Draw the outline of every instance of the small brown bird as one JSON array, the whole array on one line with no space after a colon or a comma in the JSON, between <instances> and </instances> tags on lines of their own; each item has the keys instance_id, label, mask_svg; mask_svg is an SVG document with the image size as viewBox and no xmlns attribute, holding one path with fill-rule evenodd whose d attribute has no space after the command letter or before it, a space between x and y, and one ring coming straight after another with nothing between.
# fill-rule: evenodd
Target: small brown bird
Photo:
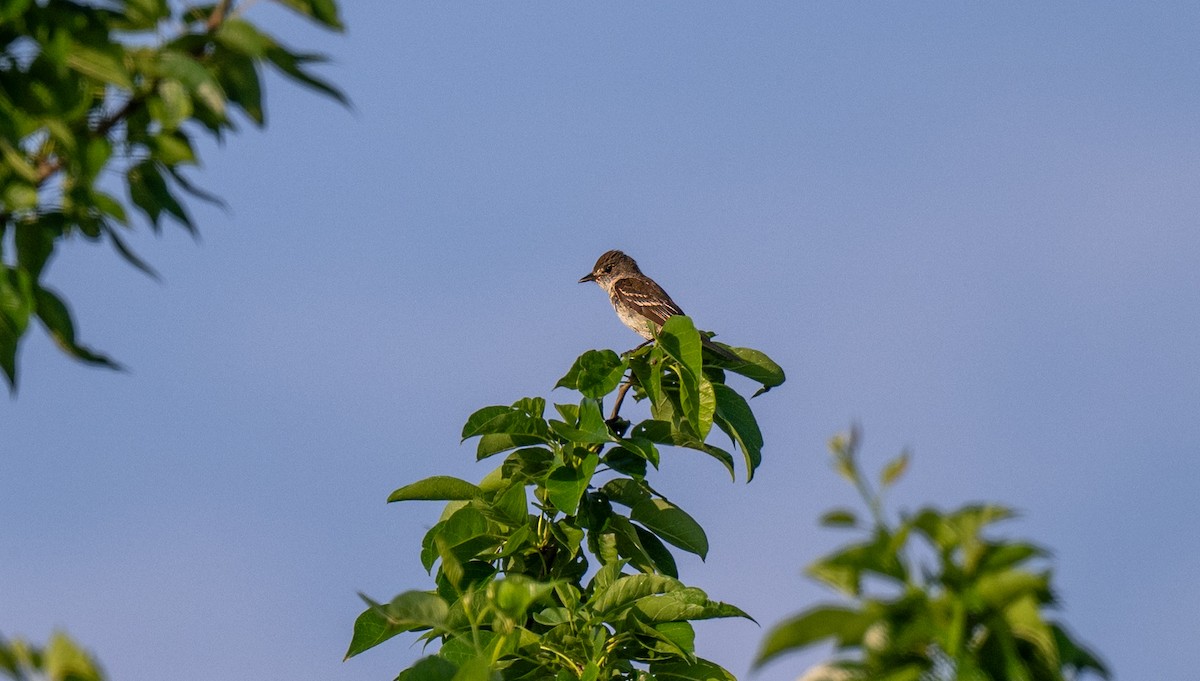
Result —
<instances>
[{"instance_id":1,"label":"small brown bird","mask_svg":"<svg viewBox=\"0 0 1200 681\"><path fill-rule=\"evenodd\" d=\"M641 272L635 260L620 250L609 250L598 259L591 272L580 279L580 283L594 281L607 293L619 319L628 327L648 341L653 339L664 323L672 316L684 314L682 310L656 282ZM726 359L737 360L737 356L712 342L702 334L701 339L704 346Z\"/></svg>"}]
</instances>

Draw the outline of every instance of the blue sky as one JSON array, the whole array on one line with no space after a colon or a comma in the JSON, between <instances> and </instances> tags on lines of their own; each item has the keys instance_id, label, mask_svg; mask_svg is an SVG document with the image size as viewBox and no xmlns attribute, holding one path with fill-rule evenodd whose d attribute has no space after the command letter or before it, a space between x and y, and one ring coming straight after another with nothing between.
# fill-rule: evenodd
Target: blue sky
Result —
<instances>
[{"instance_id":1,"label":"blue sky","mask_svg":"<svg viewBox=\"0 0 1200 681\"><path fill-rule=\"evenodd\" d=\"M475 408L548 392L576 355L592 347L630 348L639 339L618 323L599 289L574 283L605 249L624 248L700 323L731 343L764 349L789 371L789 383L754 402L768 444L755 482L731 484L716 463L680 452L665 457L658 487L708 528L710 559L681 562L684 579L770 623L833 596L802 577L800 568L848 537L816 527L819 513L854 498L830 469L824 442L855 419L864 425L866 462L876 467L905 447L916 459L892 500L901 509L996 499L1023 512L1002 531L1052 547L1064 619L1125 679L1189 679L1200 600L1200 538L1191 521L1200 514L1200 358L1200 191L1200 5L1182 2L940 3L355 3L345 6L346 35L323 35L262 2L249 12L288 42L332 54L326 74L355 101L350 112L273 77L268 83L268 127L205 149L200 183L229 201L229 213L198 206L199 245L178 229L134 243L165 276L160 286L85 242L69 244L48 275L74 306L83 339L131 367L120 374L70 364L38 333L24 345L21 395L0 408L0 574L2 631L40 639L62 626L100 655L114 680L251 678L388 679L421 654L403 638L342 664L361 589L379 599L429 584L416 558L421 535L437 516L437 505L386 506L390 490L433 473L478 478L491 468L457 443L462 420ZM818 658L795 655L750 676L747 664L764 631L748 622L702 624L698 649L742 677L789 680Z\"/></svg>"}]
</instances>

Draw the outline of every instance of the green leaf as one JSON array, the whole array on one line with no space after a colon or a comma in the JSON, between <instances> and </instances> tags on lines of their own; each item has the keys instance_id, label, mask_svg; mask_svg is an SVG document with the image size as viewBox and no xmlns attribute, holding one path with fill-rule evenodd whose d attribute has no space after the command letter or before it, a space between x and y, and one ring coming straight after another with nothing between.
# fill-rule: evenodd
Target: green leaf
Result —
<instances>
[{"instance_id":1,"label":"green leaf","mask_svg":"<svg viewBox=\"0 0 1200 681\"><path fill-rule=\"evenodd\" d=\"M644 438L659 444L668 444L697 450L709 455L721 462L730 474L731 478L735 478L734 460L732 455L726 451L703 442L691 435L674 429L673 424L665 421L651 419L642 422L634 426L631 432L631 438Z\"/></svg>"},{"instance_id":2,"label":"green leaf","mask_svg":"<svg viewBox=\"0 0 1200 681\"><path fill-rule=\"evenodd\" d=\"M567 374L556 383L555 388L562 387L578 390L586 397L599 400L617 388L627 367L626 362L612 350L589 350L577 358Z\"/></svg>"},{"instance_id":3,"label":"green leaf","mask_svg":"<svg viewBox=\"0 0 1200 681\"><path fill-rule=\"evenodd\" d=\"M614 439L603 417L598 399L583 398L578 411L580 427L576 428L563 422L555 420L550 421L551 430L561 438L570 442L585 444L602 444Z\"/></svg>"},{"instance_id":4,"label":"green leaf","mask_svg":"<svg viewBox=\"0 0 1200 681\"><path fill-rule=\"evenodd\" d=\"M126 177L131 199L147 216L153 228L158 229L158 221L163 212L167 212L191 232L195 233L195 226L183 207L171 193L160 171L159 165L155 161L147 159L135 165L127 171Z\"/></svg>"},{"instance_id":5,"label":"green leaf","mask_svg":"<svg viewBox=\"0 0 1200 681\"><path fill-rule=\"evenodd\" d=\"M639 385L655 409L659 408L667 398L662 387L662 379L664 363L664 351L658 344L653 344L639 354L632 355L628 360L629 365Z\"/></svg>"},{"instance_id":6,"label":"green leaf","mask_svg":"<svg viewBox=\"0 0 1200 681\"><path fill-rule=\"evenodd\" d=\"M77 343L73 324L70 313L65 304L56 294L46 288L36 287L34 291L36 304L36 314L50 335L63 351L75 358L86 363L103 366L113 369L121 369L121 367L109 358Z\"/></svg>"},{"instance_id":7,"label":"green leaf","mask_svg":"<svg viewBox=\"0 0 1200 681\"><path fill-rule=\"evenodd\" d=\"M452 662L439 655L423 657L410 667L402 672L396 677L395 681L453 681L460 668Z\"/></svg>"},{"instance_id":8,"label":"green leaf","mask_svg":"<svg viewBox=\"0 0 1200 681\"><path fill-rule=\"evenodd\" d=\"M709 547L707 538L701 526L690 515L663 498L651 498L636 504L631 510L630 518L639 523L665 541L679 548L697 555L705 560Z\"/></svg>"},{"instance_id":9,"label":"green leaf","mask_svg":"<svg viewBox=\"0 0 1200 681\"><path fill-rule=\"evenodd\" d=\"M1099 659L1095 653L1071 638L1064 628L1056 623L1051 623L1050 626L1054 636L1062 665L1072 668L1080 672L1091 670L1104 679L1111 679L1109 670Z\"/></svg>"},{"instance_id":10,"label":"green leaf","mask_svg":"<svg viewBox=\"0 0 1200 681\"><path fill-rule=\"evenodd\" d=\"M655 661L650 664L650 674L652 678L661 681L736 681L735 677L729 672L715 663L697 658L695 662L690 662L679 660Z\"/></svg>"},{"instance_id":11,"label":"green leaf","mask_svg":"<svg viewBox=\"0 0 1200 681\"><path fill-rule=\"evenodd\" d=\"M772 628L767 634L753 664L757 668L781 654L805 648L831 637L842 645L855 645L860 642L867 629L877 619L868 614L847 608L828 606L811 609Z\"/></svg>"},{"instance_id":12,"label":"green leaf","mask_svg":"<svg viewBox=\"0 0 1200 681\"><path fill-rule=\"evenodd\" d=\"M468 500L476 498L482 495L482 490L472 483L450 476L433 476L397 489L388 497L388 502L411 500Z\"/></svg>"},{"instance_id":13,"label":"green leaf","mask_svg":"<svg viewBox=\"0 0 1200 681\"><path fill-rule=\"evenodd\" d=\"M659 333L658 342L668 356L674 359L682 366L685 371L694 377L700 375L703 367L702 363L701 344L699 334L690 318L685 315L675 315L667 320Z\"/></svg>"},{"instance_id":14,"label":"green leaf","mask_svg":"<svg viewBox=\"0 0 1200 681\"><path fill-rule=\"evenodd\" d=\"M482 554L493 550L502 543L503 538L495 536L487 518L478 510L467 506L454 512L446 521L435 526L436 533L431 529L433 547L437 549L437 554L445 560L448 554L459 562L466 562Z\"/></svg>"},{"instance_id":15,"label":"green leaf","mask_svg":"<svg viewBox=\"0 0 1200 681\"><path fill-rule=\"evenodd\" d=\"M747 481L752 480L755 471L761 463L761 452L763 445L763 437L753 413L745 399L731 388L721 383L713 383L712 387L715 393L716 403L715 420L717 424L738 446L742 451L747 468Z\"/></svg>"},{"instance_id":16,"label":"green leaf","mask_svg":"<svg viewBox=\"0 0 1200 681\"><path fill-rule=\"evenodd\" d=\"M650 493L644 483L628 478L615 478L605 483L600 489L603 494L613 501L630 508L637 505L643 501L651 498Z\"/></svg>"},{"instance_id":17,"label":"green leaf","mask_svg":"<svg viewBox=\"0 0 1200 681\"><path fill-rule=\"evenodd\" d=\"M598 596L593 598L589 608L609 621L616 618L626 609L640 599L650 595L666 593L686 587L676 579L656 574L622 575L606 587Z\"/></svg>"},{"instance_id":18,"label":"green leaf","mask_svg":"<svg viewBox=\"0 0 1200 681\"><path fill-rule=\"evenodd\" d=\"M107 235L114 248L117 252L125 261L156 281L160 278L157 272L133 252L119 235L116 230L106 223L101 223L102 232Z\"/></svg>"},{"instance_id":19,"label":"green leaf","mask_svg":"<svg viewBox=\"0 0 1200 681\"><path fill-rule=\"evenodd\" d=\"M41 664L44 677L38 674L35 678L44 678L48 681L103 681L104 676L96 660L89 655L86 651L64 634L55 633L41 655ZM23 674L17 673L13 678L22 680L26 678ZM0 639L0 650L4 640Z\"/></svg>"},{"instance_id":20,"label":"green leaf","mask_svg":"<svg viewBox=\"0 0 1200 681\"><path fill-rule=\"evenodd\" d=\"M66 64L74 70L88 77L117 86L127 91L132 91L134 85L129 73L124 66L122 49L116 45L106 45L99 48L75 42L66 54Z\"/></svg>"},{"instance_id":21,"label":"green leaf","mask_svg":"<svg viewBox=\"0 0 1200 681\"><path fill-rule=\"evenodd\" d=\"M228 54L216 64L218 81L226 93L229 100L239 106L248 117L261 128L265 123L265 113L262 102L262 87L257 64L252 58Z\"/></svg>"},{"instance_id":22,"label":"green leaf","mask_svg":"<svg viewBox=\"0 0 1200 681\"><path fill-rule=\"evenodd\" d=\"M189 55L177 50L163 49L158 54L158 69L165 78L177 80L194 99L201 103L220 119L225 117L225 94L211 72Z\"/></svg>"},{"instance_id":23,"label":"green leaf","mask_svg":"<svg viewBox=\"0 0 1200 681\"><path fill-rule=\"evenodd\" d=\"M741 361L735 361L719 359L714 363L723 368L749 378L762 384L762 388L751 397L755 397L783 383L786 377L782 368L763 353L755 349L723 346L737 356Z\"/></svg>"},{"instance_id":24,"label":"green leaf","mask_svg":"<svg viewBox=\"0 0 1200 681\"><path fill-rule=\"evenodd\" d=\"M662 622L655 625L654 628L671 641L680 649L690 655L694 655L695 649L695 631L692 625L687 622Z\"/></svg>"},{"instance_id":25,"label":"green leaf","mask_svg":"<svg viewBox=\"0 0 1200 681\"><path fill-rule=\"evenodd\" d=\"M399 595L389 604L381 605L360 594L370 607L356 619L352 639L344 659L348 659L402 632L420 629L441 627L445 622L449 608L443 599L429 592L409 591Z\"/></svg>"},{"instance_id":26,"label":"green leaf","mask_svg":"<svg viewBox=\"0 0 1200 681\"><path fill-rule=\"evenodd\" d=\"M345 29L338 15L337 6L334 0L279 0L282 4L303 15L308 17L329 28L339 31Z\"/></svg>"},{"instance_id":27,"label":"green leaf","mask_svg":"<svg viewBox=\"0 0 1200 681\"><path fill-rule=\"evenodd\" d=\"M299 82L332 98L345 106L350 106L349 100L338 89L303 70L301 66L305 63L322 60L319 56L302 54L290 52L277 46L266 51L266 58L284 74Z\"/></svg>"},{"instance_id":28,"label":"green leaf","mask_svg":"<svg viewBox=\"0 0 1200 681\"><path fill-rule=\"evenodd\" d=\"M678 569L673 556L660 539L649 531L635 524L633 527L642 548L651 561L653 565L660 574L675 578L679 577Z\"/></svg>"},{"instance_id":29,"label":"green leaf","mask_svg":"<svg viewBox=\"0 0 1200 681\"><path fill-rule=\"evenodd\" d=\"M846 509L835 509L822 515L819 522L822 526L829 527L853 527L857 525L858 521L857 515L853 511Z\"/></svg>"},{"instance_id":30,"label":"green leaf","mask_svg":"<svg viewBox=\"0 0 1200 681\"><path fill-rule=\"evenodd\" d=\"M889 487L905 473L909 463L910 457L907 452L903 452L902 454L885 465L881 473L880 480L880 484L883 489Z\"/></svg>"},{"instance_id":31,"label":"green leaf","mask_svg":"<svg viewBox=\"0 0 1200 681\"><path fill-rule=\"evenodd\" d=\"M546 402L540 398L525 398L516 402L511 407L499 406L486 407L475 412L468 419L462 430L462 441L483 434L501 434L537 436L543 441L548 434L549 428L543 417Z\"/></svg>"},{"instance_id":32,"label":"green leaf","mask_svg":"<svg viewBox=\"0 0 1200 681\"><path fill-rule=\"evenodd\" d=\"M614 471L640 479L645 477L647 470L647 460L642 456L622 446L607 449L600 461ZM655 455L658 451L654 450Z\"/></svg>"},{"instance_id":33,"label":"green leaf","mask_svg":"<svg viewBox=\"0 0 1200 681\"><path fill-rule=\"evenodd\" d=\"M43 269L53 252L56 239L62 236L62 228L49 222L48 216L42 216L42 219L28 222L23 221L17 224L14 239L17 256L17 264L28 273L30 278L35 281L39 279Z\"/></svg>"},{"instance_id":34,"label":"green leaf","mask_svg":"<svg viewBox=\"0 0 1200 681\"><path fill-rule=\"evenodd\" d=\"M277 44L271 37L262 33L252 24L239 18L226 18L220 25L214 35L215 40L222 45L240 54L251 57L262 57L267 50Z\"/></svg>"},{"instance_id":35,"label":"green leaf","mask_svg":"<svg viewBox=\"0 0 1200 681\"><path fill-rule=\"evenodd\" d=\"M669 357L675 360L674 367L679 379L681 403L684 418L699 439L703 441L711 428L715 405L715 397L711 383L703 374L703 370L700 337L690 319L683 315L675 315L664 324L658 338L659 344Z\"/></svg>"},{"instance_id":36,"label":"green leaf","mask_svg":"<svg viewBox=\"0 0 1200 681\"><path fill-rule=\"evenodd\" d=\"M506 578L490 583L487 588L487 596L498 610L504 613L514 620L524 620L529 607L535 603L544 600L554 587L551 583L539 582L522 575L512 575Z\"/></svg>"},{"instance_id":37,"label":"green leaf","mask_svg":"<svg viewBox=\"0 0 1200 681\"><path fill-rule=\"evenodd\" d=\"M526 447L546 443L546 437L541 435L527 435L503 433L491 433L480 436L476 454L477 460L481 460L495 454L521 447Z\"/></svg>"},{"instance_id":38,"label":"green leaf","mask_svg":"<svg viewBox=\"0 0 1200 681\"><path fill-rule=\"evenodd\" d=\"M546 482L546 493L549 500L558 510L568 515L575 515L580 499L591 480L599 461L598 454L588 451L584 456L578 458L572 463L565 463L551 471Z\"/></svg>"},{"instance_id":39,"label":"green leaf","mask_svg":"<svg viewBox=\"0 0 1200 681\"><path fill-rule=\"evenodd\" d=\"M38 204L38 192L35 184L16 181L5 177L7 184L3 192L3 207L5 211L15 213L34 209Z\"/></svg>"},{"instance_id":40,"label":"green leaf","mask_svg":"<svg viewBox=\"0 0 1200 681\"><path fill-rule=\"evenodd\" d=\"M651 595L640 598L633 605L639 614L651 622L681 621L733 617L739 617L752 620L744 611L730 604L709 600L704 591L693 587L685 587L662 594Z\"/></svg>"}]
</instances>

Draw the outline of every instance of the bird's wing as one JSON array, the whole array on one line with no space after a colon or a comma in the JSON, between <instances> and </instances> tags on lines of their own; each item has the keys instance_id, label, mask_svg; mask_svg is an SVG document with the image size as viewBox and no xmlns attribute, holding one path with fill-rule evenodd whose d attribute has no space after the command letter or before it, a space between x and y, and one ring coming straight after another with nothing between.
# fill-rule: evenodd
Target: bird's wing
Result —
<instances>
[{"instance_id":1,"label":"bird's wing","mask_svg":"<svg viewBox=\"0 0 1200 681\"><path fill-rule=\"evenodd\" d=\"M633 309L660 327L671 316L684 314L682 310L658 284L648 278L636 277L627 277L614 282L611 295L620 302Z\"/></svg>"}]
</instances>

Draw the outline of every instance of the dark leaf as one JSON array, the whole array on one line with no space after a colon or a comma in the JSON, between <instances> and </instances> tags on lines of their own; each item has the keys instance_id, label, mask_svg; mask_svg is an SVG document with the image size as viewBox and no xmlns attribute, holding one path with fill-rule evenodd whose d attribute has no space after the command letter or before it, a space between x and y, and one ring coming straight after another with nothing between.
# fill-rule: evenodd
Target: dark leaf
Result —
<instances>
[{"instance_id":1,"label":"dark leaf","mask_svg":"<svg viewBox=\"0 0 1200 681\"><path fill-rule=\"evenodd\" d=\"M283 73L297 81L330 97L345 106L349 107L350 103L343 93L331 85L303 70L300 65L308 61L316 61L316 56L292 53L278 46L267 50L266 55L267 59Z\"/></svg>"},{"instance_id":2,"label":"dark leaf","mask_svg":"<svg viewBox=\"0 0 1200 681\"><path fill-rule=\"evenodd\" d=\"M745 399L730 387L720 383L713 383L712 387L715 393L716 403L715 419L718 426L729 435L742 451L747 468L747 481L752 480L755 471L761 462L761 452L763 445L763 438L753 413Z\"/></svg>"},{"instance_id":3,"label":"dark leaf","mask_svg":"<svg viewBox=\"0 0 1200 681\"><path fill-rule=\"evenodd\" d=\"M64 352L83 362L120 370L122 368L106 356L99 354L77 343L75 337L75 331L69 310L60 298L47 288L35 287L36 314L51 336Z\"/></svg>"}]
</instances>

